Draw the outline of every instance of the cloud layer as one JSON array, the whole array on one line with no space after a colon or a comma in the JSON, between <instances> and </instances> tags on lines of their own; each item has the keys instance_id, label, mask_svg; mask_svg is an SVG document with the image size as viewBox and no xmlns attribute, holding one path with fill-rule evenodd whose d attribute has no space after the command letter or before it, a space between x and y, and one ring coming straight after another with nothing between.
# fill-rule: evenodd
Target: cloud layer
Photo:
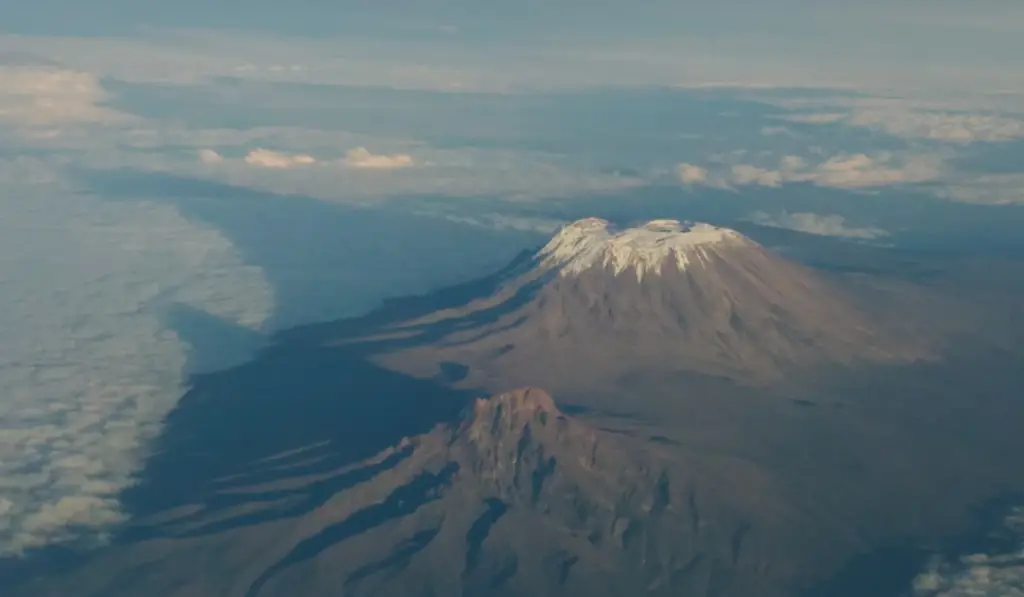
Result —
<instances>
[{"instance_id":1,"label":"cloud layer","mask_svg":"<svg viewBox=\"0 0 1024 597\"><path fill-rule=\"evenodd\" d=\"M408 167L413 165L414 161L411 155L405 154L401 154L381 155L372 153L364 147L357 147L347 152L343 162L346 166L363 169L391 169Z\"/></svg>"},{"instance_id":2,"label":"cloud layer","mask_svg":"<svg viewBox=\"0 0 1024 597\"><path fill-rule=\"evenodd\" d=\"M953 111L924 107L917 107L911 102L892 100L861 100L853 103L853 109L845 112L812 112L791 114L779 117L790 122L806 124L842 124L848 126L861 127L902 138L957 143L988 142L1001 142L1024 139L1024 117L996 113L990 110L982 112Z\"/></svg>"},{"instance_id":3,"label":"cloud layer","mask_svg":"<svg viewBox=\"0 0 1024 597\"><path fill-rule=\"evenodd\" d=\"M913 583L913 596L918 597L1024 597L1024 509L1018 507L1006 518L1002 532L1014 536L1019 547L1015 550L986 553L971 553L952 561L940 559L933 561L929 569L918 576Z\"/></svg>"},{"instance_id":4,"label":"cloud layer","mask_svg":"<svg viewBox=\"0 0 1024 597\"><path fill-rule=\"evenodd\" d=\"M964 143L977 141L998 142L1024 138L1024 119L988 114L953 113L937 111L891 109L866 109L853 112L845 121L849 124L883 131L891 135L900 137Z\"/></svg>"},{"instance_id":5,"label":"cloud layer","mask_svg":"<svg viewBox=\"0 0 1024 597\"><path fill-rule=\"evenodd\" d=\"M681 182L685 185L698 185L707 183L709 179L709 173L706 168L687 163L682 163L677 166L677 174Z\"/></svg>"},{"instance_id":6,"label":"cloud layer","mask_svg":"<svg viewBox=\"0 0 1024 597\"><path fill-rule=\"evenodd\" d=\"M942 198L961 202L994 205L1019 205L1024 204L1024 173L1014 173L1010 174L998 174L974 176L964 176L959 179L955 180L935 191L938 196Z\"/></svg>"},{"instance_id":7,"label":"cloud layer","mask_svg":"<svg viewBox=\"0 0 1024 597\"><path fill-rule=\"evenodd\" d=\"M338 141L318 132L299 129L268 129L250 132L206 131L195 136L212 142L188 155L186 161L162 157L151 152L124 153L122 145L110 150L109 157L95 151L83 158L102 168L132 167L142 170L200 177L243 187L289 195L303 195L329 201L350 202L409 195L438 194L453 197L555 198L610 193L635 188L646 183L640 174L631 175L601 171L576 163L569 157L542 152L481 148L438 149L419 144L416 156L402 152L375 154L361 146L348 150L341 159L330 157L343 151L331 144ZM147 149L162 142L184 144L192 140L185 131L160 131L161 138L141 146ZM387 144L412 146L413 142L388 139ZM258 149L245 149L257 143L266 145Z\"/></svg>"},{"instance_id":8,"label":"cloud layer","mask_svg":"<svg viewBox=\"0 0 1024 597\"><path fill-rule=\"evenodd\" d=\"M874 2L855 6L836 3L821 11L806 11L806 0L777 0L759 3L741 0L706 5L655 0L640 7L623 0L589 4L578 1L555 10L545 3L533 2L526 8L492 7L484 11L477 3L447 0L446 17L439 17L437 3L380 3L354 12L343 24L352 35L306 36L326 23L273 10L239 11L177 4L170 13L97 9L88 15L129 14L141 21L121 31L134 34L105 38L93 35L0 38L0 52L7 50L65 60L73 69L91 71L104 67L107 75L166 82L232 76L323 83L442 89L547 89L611 85L709 85L725 81L747 86L815 86L949 92L1023 90L1024 78L1012 57L1024 53L1019 12L1010 13L1011 0L985 0L985 10L946 0L941 8L920 0L903 2L914 8L879 10ZM5 22L5 31L17 31L16 16L38 10L47 15L33 31L53 31L51 3L27 3ZM972 50L965 52L947 42L954 37ZM108 32L120 18L101 19ZM439 26L449 32L442 35L424 33ZM73 30L82 24L73 19L63 25ZM264 22L247 32L243 23ZM419 34L409 36L410 26L418 26ZM118 0L98 0L111 6Z\"/></svg>"},{"instance_id":9,"label":"cloud layer","mask_svg":"<svg viewBox=\"0 0 1024 597\"><path fill-rule=\"evenodd\" d=\"M808 183L824 187L856 189L925 182L936 180L942 175L942 159L936 156L926 155L896 156L885 152L873 155L861 153L836 155L815 163L809 163L805 158L791 155L782 157L775 165L765 166L746 163L736 163L714 171L689 163L678 164L677 171L680 181L685 185L699 184L721 188L733 188L753 185L769 187L779 187L788 183Z\"/></svg>"},{"instance_id":10,"label":"cloud layer","mask_svg":"<svg viewBox=\"0 0 1024 597\"><path fill-rule=\"evenodd\" d=\"M285 169L301 166L307 166L315 164L318 161L313 157L306 154L297 154L291 155L261 148L258 148L251 151L245 156L244 161L248 164L264 168Z\"/></svg>"},{"instance_id":11,"label":"cloud layer","mask_svg":"<svg viewBox=\"0 0 1024 597\"><path fill-rule=\"evenodd\" d=\"M389 170L413 166L415 162L411 155L402 153L388 154L375 154L360 146L346 152L345 157L340 160L340 165L356 169L379 170ZM242 160L247 164L264 168L279 169L287 169L321 163L317 158L305 153L296 153L292 154L263 148L257 148L248 152ZM198 152L199 161L204 164L221 164L226 159L214 149L204 148Z\"/></svg>"},{"instance_id":12,"label":"cloud layer","mask_svg":"<svg viewBox=\"0 0 1024 597\"><path fill-rule=\"evenodd\" d=\"M272 295L259 270L243 265L229 243L216 232L186 221L170 207L144 204L117 205L56 193L52 185L19 188L8 182L0 199L0 282L0 339L0 512L0 553L13 553L54 542L100 536L122 517L116 494L128 484L160 422L183 393L183 373L190 349L165 322L164 313L175 304L185 304L258 331L271 308Z\"/></svg>"},{"instance_id":13,"label":"cloud layer","mask_svg":"<svg viewBox=\"0 0 1024 597\"><path fill-rule=\"evenodd\" d=\"M90 73L52 67L30 66L5 66L0 62L0 122L21 127L36 127L88 123L111 123L130 120L129 116L102 106L108 96L96 76Z\"/></svg>"},{"instance_id":14,"label":"cloud layer","mask_svg":"<svg viewBox=\"0 0 1024 597\"><path fill-rule=\"evenodd\" d=\"M199 150L198 155L200 162L207 164L217 164L223 162L224 158L215 150L206 148Z\"/></svg>"},{"instance_id":15,"label":"cloud layer","mask_svg":"<svg viewBox=\"0 0 1024 597\"><path fill-rule=\"evenodd\" d=\"M826 215L804 212L774 214L774 216L762 211L758 211L748 215L748 220L759 225L792 230L815 235L867 240L873 240L890 235L887 231L873 226L861 227L849 225L844 217L836 214Z\"/></svg>"}]
</instances>

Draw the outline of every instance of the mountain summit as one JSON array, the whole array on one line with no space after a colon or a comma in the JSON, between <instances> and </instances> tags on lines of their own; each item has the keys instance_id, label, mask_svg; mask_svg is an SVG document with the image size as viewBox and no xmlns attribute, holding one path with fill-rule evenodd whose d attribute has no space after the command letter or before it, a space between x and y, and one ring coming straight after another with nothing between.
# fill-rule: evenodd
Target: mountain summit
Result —
<instances>
[{"instance_id":1,"label":"mountain summit","mask_svg":"<svg viewBox=\"0 0 1024 597\"><path fill-rule=\"evenodd\" d=\"M661 274L666 265L673 266L679 271L685 270L689 264L704 264L715 251L730 247L742 246L751 242L738 232L702 223L686 223L675 220L652 220L638 227L618 230L609 221L598 218L587 218L565 226L537 255L543 267L558 269L564 275L578 274L593 267L610 268L616 276L627 270L635 273L639 282L647 274Z\"/></svg>"},{"instance_id":2,"label":"mountain summit","mask_svg":"<svg viewBox=\"0 0 1024 597\"><path fill-rule=\"evenodd\" d=\"M487 280L419 299L417 313L346 342L369 342L384 365L428 377L444 371L457 371L467 384L495 391L532 383L555 389L580 388L582 379L597 383L622 375L653 371L665 374L698 374L756 383L780 377L789 368L821 363L892 362L912 360L926 353L869 316L848 290L819 272L787 260L736 231L707 224L660 219L622 230L603 218L587 218L564 226L547 244Z\"/></svg>"}]
</instances>

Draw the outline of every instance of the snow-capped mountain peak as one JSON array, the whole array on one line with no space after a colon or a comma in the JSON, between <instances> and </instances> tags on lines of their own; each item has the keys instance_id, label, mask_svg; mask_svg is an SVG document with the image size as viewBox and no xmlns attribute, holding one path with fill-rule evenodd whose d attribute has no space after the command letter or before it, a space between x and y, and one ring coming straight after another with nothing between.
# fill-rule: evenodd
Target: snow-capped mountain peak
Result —
<instances>
[{"instance_id":1,"label":"snow-capped mountain peak","mask_svg":"<svg viewBox=\"0 0 1024 597\"><path fill-rule=\"evenodd\" d=\"M664 219L652 220L638 226L620 230L606 220L598 218L587 218L565 225L537 255L543 267L558 269L561 275L574 275L595 266L611 268L616 275L630 269L634 270L639 281L647 274L659 275L667 262L673 262L680 271L695 263L705 263L710 252L723 245L737 245L749 242L738 232L704 223L683 222L678 220Z\"/></svg>"},{"instance_id":2,"label":"snow-capped mountain peak","mask_svg":"<svg viewBox=\"0 0 1024 597\"><path fill-rule=\"evenodd\" d=\"M538 253L518 257L493 276L422 299L426 308L416 314L397 316L374 336L357 336L359 341L376 343L380 362L424 378L440 376L454 384L500 392L510 387L535 384L559 391L586 387L599 392L606 384L637 371L687 371L752 383L779 379L792 367L809 367L820 363L899 362L933 358L929 344L902 337L900 322L878 324L864 307L875 309L844 280L785 259L738 232L706 224L657 219L631 228L617 228L605 220L590 218L564 226ZM531 393L521 400L503 396L478 405L470 418L489 430L496 416L501 428L518 430L535 417L551 419L550 404ZM392 307L410 314L408 304Z\"/></svg>"}]
</instances>

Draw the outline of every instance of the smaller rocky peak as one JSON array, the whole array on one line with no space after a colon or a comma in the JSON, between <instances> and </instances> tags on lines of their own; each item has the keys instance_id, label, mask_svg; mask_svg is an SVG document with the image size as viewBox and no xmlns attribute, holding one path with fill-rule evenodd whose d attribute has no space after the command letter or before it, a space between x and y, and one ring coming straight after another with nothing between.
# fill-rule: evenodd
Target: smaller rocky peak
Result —
<instances>
[{"instance_id":1,"label":"smaller rocky peak","mask_svg":"<svg viewBox=\"0 0 1024 597\"><path fill-rule=\"evenodd\" d=\"M548 392L537 388L523 388L486 398L476 399L466 410L462 424L449 436L448 445L450 457L459 460L467 474L472 474L491 492L506 502L536 504L555 480L563 465L574 467L579 462L590 462L595 452L593 431L563 415Z\"/></svg>"},{"instance_id":2,"label":"smaller rocky peak","mask_svg":"<svg viewBox=\"0 0 1024 597\"><path fill-rule=\"evenodd\" d=\"M476 399L464 418L463 427L470 431L471 437L483 434L494 436L512 433L517 434L533 422L543 425L562 416L553 399L546 391L538 388L523 388L486 398Z\"/></svg>"},{"instance_id":3,"label":"smaller rocky peak","mask_svg":"<svg viewBox=\"0 0 1024 597\"><path fill-rule=\"evenodd\" d=\"M557 450L556 446L564 439L566 433L578 427L558 409L549 393L539 388L522 388L486 398L477 399L465 409L461 423L451 431L450 444L462 444L477 452L486 454L497 463L501 461L515 461L525 451L546 450Z\"/></svg>"}]
</instances>

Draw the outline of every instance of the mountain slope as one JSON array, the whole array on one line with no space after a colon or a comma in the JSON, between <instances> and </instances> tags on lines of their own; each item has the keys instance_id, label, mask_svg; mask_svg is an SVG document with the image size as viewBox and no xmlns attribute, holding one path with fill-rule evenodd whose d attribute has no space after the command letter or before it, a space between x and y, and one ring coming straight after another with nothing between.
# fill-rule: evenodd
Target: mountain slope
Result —
<instances>
[{"instance_id":1,"label":"mountain slope","mask_svg":"<svg viewBox=\"0 0 1024 597\"><path fill-rule=\"evenodd\" d=\"M658 446L592 427L559 411L548 394L539 389L523 389L475 401L460 420L407 440L367 461L334 473L330 477L360 477L321 506L298 517L277 516L297 487L306 489L326 479L294 479L271 486L234 481L217 503L135 528L136 543L112 547L63 583L32 584L22 594L36 597L94 595L109 597L258 597L479 595L517 597L580 595L608 596L661 595L781 595L803 574L802 567L826 558L810 551L813 524L776 486L749 466L724 458L687 459L686 454L661 450ZM235 498L232 507L223 507L225 497Z\"/></svg>"},{"instance_id":2,"label":"mountain slope","mask_svg":"<svg viewBox=\"0 0 1024 597\"><path fill-rule=\"evenodd\" d=\"M389 324L385 329L341 339L341 343L359 342L377 351L383 364L424 376L435 375L445 363L464 371L467 386L495 389L533 382L561 390L569 378L577 390L586 378L595 384L647 370L669 374L690 372L756 383L776 379L790 368L820 364L903 363L931 355L925 344L900 331L896 320L874 317L845 290L812 270L787 261L735 231L703 224L688 224L672 220L655 220L634 228L619 230L607 221L590 218L566 226L535 255L504 272L499 281L482 290L488 294Z\"/></svg>"}]
</instances>

